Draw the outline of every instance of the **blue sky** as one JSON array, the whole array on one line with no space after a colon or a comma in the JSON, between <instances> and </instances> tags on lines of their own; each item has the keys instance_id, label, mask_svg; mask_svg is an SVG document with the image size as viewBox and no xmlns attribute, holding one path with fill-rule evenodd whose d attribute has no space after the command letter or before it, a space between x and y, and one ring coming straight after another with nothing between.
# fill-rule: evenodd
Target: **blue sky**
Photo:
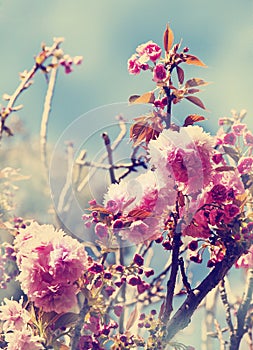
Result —
<instances>
[{"instance_id":1,"label":"blue sky","mask_svg":"<svg viewBox=\"0 0 253 350\"><path fill-rule=\"evenodd\" d=\"M253 0L227 0L222 1L184 0L179 1L161 0L155 2L139 0L118 1L114 0L101 1L73 0L75 1L55 0L36 1L32 0L1 0L0 5L1 73L0 86L0 93L11 93L17 85L19 72L29 68L33 65L33 56L39 51L42 40L50 45L54 36L65 36L64 48L70 55L84 55L83 65L77 68L72 75L59 74L49 128L49 138L54 141L73 120L92 109L112 103L125 102L132 93L141 93L154 88L149 75L144 73L138 77L128 75L126 63L138 44L150 40L162 45L162 36L166 23L169 22L177 41L183 38L183 45L190 47L190 53L197 55L208 65L207 69L196 67L187 67L186 73L189 78L195 76L213 82L200 94L209 112L203 112L208 120L207 127L214 127L219 117L229 115L232 108L238 110L245 108L248 112L248 120L252 119L253 112L252 91L253 61ZM46 88L45 78L41 75L36 77L35 85L21 97L20 102L26 106L19 115L25 122L28 129L38 133L43 102L43 94ZM174 114L179 118L191 113L203 113L187 101L174 108Z\"/></svg>"}]
</instances>

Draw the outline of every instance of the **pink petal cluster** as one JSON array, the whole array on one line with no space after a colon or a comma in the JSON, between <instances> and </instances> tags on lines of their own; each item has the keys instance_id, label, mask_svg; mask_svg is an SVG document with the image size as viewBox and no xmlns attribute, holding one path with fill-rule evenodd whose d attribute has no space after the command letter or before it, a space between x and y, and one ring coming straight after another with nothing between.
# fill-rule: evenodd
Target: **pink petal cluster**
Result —
<instances>
[{"instance_id":1,"label":"pink petal cluster","mask_svg":"<svg viewBox=\"0 0 253 350\"><path fill-rule=\"evenodd\" d=\"M184 228L183 234L194 237L203 238L208 238L211 233L210 227L215 227L218 229L230 223L241 211L236 202L236 196L245 192L244 187L238 172L230 171L219 173L214 175L208 187L202 192L200 200L198 204L198 210L195 214L191 223Z\"/></svg>"},{"instance_id":2,"label":"pink petal cluster","mask_svg":"<svg viewBox=\"0 0 253 350\"><path fill-rule=\"evenodd\" d=\"M164 130L156 140L152 140L149 144L151 159L151 163L155 166L157 175L159 178L163 178L165 182L173 180L177 185L179 189L184 191L186 194L191 195L199 192L209 183L211 174L212 167L210 159L211 159L213 152L213 140L209 134L205 133L201 127L197 126L189 126L186 128L181 128L179 132L177 132L170 130Z\"/></svg>"},{"instance_id":3,"label":"pink petal cluster","mask_svg":"<svg viewBox=\"0 0 253 350\"><path fill-rule=\"evenodd\" d=\"M30 299L37 307L41 307L46 312L54 311L58 313L66 312L77 303L76 299L77 287L75 282L79 279L87 268L87 255L81 243L71 237L66 235L62 230L56 231L52 225L40 225L36 222L33 222L24 229L21 229L14 242L17 258L17 262L20 272L17 278L21 282L21 287Z\"/></svg>"},{"instance_id":4,"label":"pink petal cluster","mask_svg":"<svg viewBox=\"0 0 253 350\"><path fill-rule=\"evenodd\" d=\"M41 344L42 338L38 336L33 335L31 331L28 329L24 328L19 330L14 330L13 332L9 332L5 334L5 340L8 344L7 350L16 350L20 349L31 350L41 350L45 347Z\"/></svg>"},{"instance_id":5,"label":"pink petal cluster","mask_svg":"<svg viewBox=\"0 0 253 350\"><path fill-rule=\"evenodd\" d=\"M136 53L132 55L128 61L128 70L130 74L135 74L135 75L139 74L141 70L146 70L150 68L147 62L150 60L153 62L155 62L160 58L162 51L160 47L155 43L151 41L148 42L140 45L136 48Z\"/></svg>"},{"instance_id":6,"label":"pink petal cluster","mask_svg":"<svg viewBox=\"0 0 253 350\"><path fill-rule=\"evenodd\" d=\"M109 186L108 191L105 195L104 204L105 208L111 211L115 218L111 223L114 233L118 233L122 238L124 240L128 240L134 243L139 243L158 236L161 234L160 229L160 225L159 208L158 204L161 199L159 195L159 183L154 172L148 171L147 173L139 175L136 179L127 181L123 180L118 184L113 184ZM98 224L100 233L102 228L101 223L98 223L95 228L95 232L98 233Z\"/></svg>"},{"instance_id":7,"label":"pink petal cluster","mask_svg":"<svg viewBox=\"0 0 253 350\"><path fill-rule=\"evenodd\" d=\"M155 82L159 82L163 81L166 77L167 76L167 72L163 64L158 64L154 67L153 74L153 79Z\"/></svg>"},{"instance_id":8,"label":"pink petal cluster","mask_svg":"<svg viewBox=\"0 0 253 350\"><path fill-rule=\"evenodd\" d=\"M236 268L252 268L253 266L253 245L251 245L251 246L246 254L244 254L237 260L236 265L235 263Z\"/></svg>"},{"instance_id":9,"label":"pink petal cluster","mask_svg":"<svg viewBox=\"0 0 253 350\"><path fill-rule=\"evenodd\" d=\"M30 320L30 316L27 310L26 310L22 307L23 299L21 298L19 302L5 298L4 297L4 302L5 303L0 306L0 318L2 322L3 320L3 331L6 332L9 330L20 330L25 327Z\"/></svg>"},{"instance_id":10,"label":"pink petal cluster","mask_svg":"<svg viewBox=\"0 0 253 350\"><path fill-rule=\"evenodd\" d=\"M66 75L72 72L73 70L73 65L80 65L82 63L83 57L81 56L77 56L73 57L73 58L68 55L64 55L62 59L60 59L59 63L64 67Z\"/></svg>"}]
</instances>

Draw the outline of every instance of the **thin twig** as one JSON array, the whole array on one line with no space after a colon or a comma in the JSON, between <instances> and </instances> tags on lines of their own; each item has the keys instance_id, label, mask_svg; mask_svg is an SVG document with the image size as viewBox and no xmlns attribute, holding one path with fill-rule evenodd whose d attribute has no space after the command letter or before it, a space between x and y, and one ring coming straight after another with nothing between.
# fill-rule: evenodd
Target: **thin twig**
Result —
<instances>
[{"instance_id":1,"label":"thin twig","mask_svg":"<svg viewBox=\"0 0 253 350\"><path fill-rule=\"evenodd\" d=\"M253 270L251 267L247 272L247 278L245 291L243 297L243 299L238 310L236 319L237 321L234 334L233 333L230 339L230 346L229 350L237 350L239 347L239 345L243 336L247 330L246 323L246 318L249 307L252 300L253 286Z\"/></svg>"},{"instance_id":2,"label":"thin twig","mask_svg":"<svg viewBox=\"0 0 253 350\"><path fill-rule=\"evenodd\" d=\"M111 142L109 137L107 133L103 133L102 136L107 152L108 161L110 166L109 171L110 175L110 179L112 184L117 182L116 179L113 167L113 155L111 146Z\"/></svg>"},{"instance_id":3,"label":"thin twig","mask_svg":"<svg viewBox=\"0 0 253 350\"><path fill-rule=\"evenodd\" d=\"M29 84L37 71L38 70L42 67L43 67L44 62L51 56L52 56L54 52L64 40L63 38L55 38L54 43L51 47L41 52L44 53L39 55L39 62L36 62L32 68L28 71L22 79L20 83L15 91L10 97L7 105L4 109L4 112L1 113L0 137L1 138L3 131L5 128L5 122L6 120L13 111L15 111L15 107L14 106L16 101L20 95L29 85Z\"/></svg>"},{"instance_id":4,"label":"thin twig","mask_svg":"<svg viewBox=\"0 0 253 350\"><path fill-rule=\"evenodd\" d=\"M179 263L180 271L182 276L182 280L184 287L185 287L188 294L192 292L192 290L186 274L184 265L184 261L182 257L180 257L178 261Z\"/></svg>"},{"instance_id":5,"label":"thin twig","mask_svg":"<svg viewBox=\"0 0 253 350\"><path fill-rule=\"evenodd\" d=\"M55 86L58 69L57 62L57 58L53 57L52 59L52 63L53 67L51 69L50 77L49 79L47 92L45 97L44 106L41 122L40 135L41 159L44 165L46 169L48 169L47 156L46 143L47 145L47 128L52 101Z\"/></svg>"},{"instance_id":6,"label":"thin twig","mask_svg":"<svg viewBox=\"0 0 253 350\"><path fill-rule=\"evenodd\" d=\"M124 138L127 132L126 125L123 118L120 116L118 117L119 121L119 125L121 130L118 136L112 144L111 146L111 150L114 151L119 145ZM81 192L91 178L92 177L93 177L96 172L96 168L94 168L89 171L89 172L84 178L77 188L77 192ZM98 163L102 163L106 160L107 156L107 152L106 152L99 158Z\"/></svg>"},{"instance_id":7,"label":"thin twig","mask_svg":"<svg viewBox=\"0 0 253 350\"><path fill-rule=\"evenodd\" d=\"M64 205L66 197L68 192L71 187L72 183L72 175L73 155L73 146L72 142L69 142L67 145L67 171L66 180L59 197L57 208L57 211L61 214L63 213L64 209Z\"/></svg>"},{"instance_id":8,"label":"thin twig","mask_svg":"<svg viewBox=\"0 0 253 350\"><path fill-rule=\"evenodd\" d=\"M173 245L172 256L171 271L169 279L167 283L167 292L164 305L163 311L161 316L161 320L165 323L167 323L173 310L173 300L175 287L179 264L178 260L179 258L181 238L181 225L176 224L176 225L173 237Z\"/></svg>"},{"instance_id":9,"label":"thin twig","mask_svg":"<svg viewBox=\"0 0 253 350\"><path fill-rule=\"evenodd\" d=\"M86 299L85 299L82 307L79 314L79 318L77 323L74 329L74 334L72 339L71 350L77 350L78 348L79 341L81 336L81 332L84 322L85 317L87 313L89 310L88 300Z\"/></svg>"},{"instance_id":10,"label":"thin twig","mask_svg":"<svg viewBox=\"0 0 253 350\"><path fill-rule=\"evenodd\" d=\"M230 306L228 301L227 294L225 286L225 281L224 279L220 282L219 286L220 296L225 309L226 321L230 331L230 334L233 334L234 330L234 327L232 322Z\"/></svg>"}]
</instances>

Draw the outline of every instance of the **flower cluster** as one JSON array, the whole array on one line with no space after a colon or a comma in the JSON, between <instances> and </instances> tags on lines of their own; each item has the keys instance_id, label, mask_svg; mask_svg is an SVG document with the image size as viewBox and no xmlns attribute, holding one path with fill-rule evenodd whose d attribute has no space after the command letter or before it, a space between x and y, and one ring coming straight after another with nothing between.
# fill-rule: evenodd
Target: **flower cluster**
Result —
<instances>
[{"instance_id":1,"label":"flower cluster","mask_svg":"<svg viewBox=\"0 0 253 350\"><path fill-rule=\"evenodd\" d=\"M14 247L16 251L16 258L20 273L17 279L20 281L22 289L30 299L37 307L41 307L45 312L53 311L60 313L70 310L77 302L76 295L78 291L77 281L85 271L87 267L87 256L83 246L76 240L67 235L62 231L56 231L52 225L40 225L36 222L33 222L24 229L19 229L19 232L14 241Z\"/></svg>"},{"instance_id":2,"label":"flower cluster","mask_svg":"<svg viewBox=\"0 0 253 350\"><path fill-rule=\"evenodd\" d=\"M37 335L34 335L33 331L28 325L31 317L27 310L22 306L23 301L22 297L19 302L5 298L4 303L0 307L0 312L1 320L3 323L3 329L5 340L8 344L8 350L22 349L35 350L44 348L41 343L43 339Z\"/></svg>"}]
</instances>

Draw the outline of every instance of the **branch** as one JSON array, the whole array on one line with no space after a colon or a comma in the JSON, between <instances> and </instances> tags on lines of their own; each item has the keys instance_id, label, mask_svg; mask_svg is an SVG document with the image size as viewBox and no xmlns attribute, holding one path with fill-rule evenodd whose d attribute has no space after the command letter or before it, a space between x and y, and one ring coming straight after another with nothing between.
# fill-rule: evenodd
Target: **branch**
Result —
<instances>
[{"instance_id":1,"label":"branch","mask_svg":"<svg viewBox=\"0 0 253 350\"><path fill-rule=\"evenodd\" d=\"M67 145L67 171L66 180L64 185L60 194L58 203L57 210L60 214L62 214L64 210L64 207L65 199L70 188L71 188L72 180L72 175L73 155L73 145L70 141Z\"/></svg>"},{"instance_id":2,"label":"branch","mask_svg":"<svg viewBox=\"0 0 253 350\"><path fill-rule=\"evenodd\" d=\"M164 323L168 322L168 321L173 310L173 306L172 305L175 287L178 270L179 264L179 256L181 241L181 233L180 231L181 225L177 225L174 233L173 242L172 260L170 277L167 283L167 292L165 301L162 312L161 319Z\"/></svg>"},{"instance_id":3,"label":"branch","mask_svg":"<svg viewBox=\"0 0 253 350\"><path fill-rule=\"evenodd\" d=\"M125 123L122 117L120 116L118 117L119 121L119 125L121 130L118 136L112 144L111 146L111 150L114 151L118 146L125 136L127 131ZM77 192L81 192L91 178L95 174L96 170L96 168L92 168L82 181L77 188ZM107 157L107 152L106 152L99 158L98 163L102 163Z\"/></svg>"},{"instance_id":4,"label":"branch","mask_svg":"<svg viewBox=\"0 0 253 350\"><path fill-rule=\"evenodd\" d=\"M230 306L228 301L227 294L225 286L225 281L226 280L222 279L219 285L220 296L225 309L226 319L226 321L230 331L230 334L233 334L234 330L234 328L231 317L231 313Z\"/></svg>"},{"instance_id":5,"label":"branch","mask_svg":"<svg viewBox=\"0 0 253 350\"><path fill-rule=\"evenodd\" d=\"M229 350L235 350L239 348L240 341L247 330L246 323L246 316L252 299L253 287L253 270L251 267L247 272L247 276L246 287L243 298L237 313L237 319L236 332L231 336L230 341L230 346Z\"/></svg>"},{"instance_id":6,"label":"branch","mask_svg":"<svg viewBox=\"0 0 253 350\"><path fill-rule=\"evenodd\" d=\"M47 59L48 58L53 55L54 52L64 40L63 38L55 38L54 40L54 44L49 48L43 48L43 50L36 58L36 62L34 66L28 71L22 79L21 82L13 94L9 97L7 106L5 107L1 113L0 137L1 139L2 135L2 134L6 127L5 126L5 122L8 117L15 109L14 105L16 101L22 92L28 87L31 82L31 80L35 74L37 70L42 68L44 63Z\"/></svg>"},{"instance_id":7,"label":"branch","mask_svg":"<svg viewBox=\"0 0 253 350\"><path fill-rule=\"evenodd\" d=\"M165 342L170 341L178 332L186 327L190 323L192 315L205 297L224 277L240 256L244 252L245 248L237 246L235 242L231 241L227 248L227 254L221 262L218 262L211 272L207 276L188 296L184 302L175 314L166 325L166 329Z\"/></svg>"},{"instance_id":8,"label":"branch","mask_svg":"<svg viewBox=\"0 0 253 350\"><path fill-rule=\"evenodd\" d=\"M46 148L47 136L47 127L52 100L54 91L55 85L58 69L57 62L57 58L53 57L52 62L53 67L52 67L49 80L47 92L45 97L44 106L41 122L40 134L41 156L42 163L44 164L46 169L48 168L47 159L47 152Z\"/></svg>"},{"instance_id":9,"label":"branch","mask_svg":"<svg viewBox=\"0 0 253 350\"><path fill-rule=\"evenodd\" d=\"M110 166L109 171L110 175L110 179L112 184L117 182L116 179L113 167L113 160L111 144L110 139L107 133L103 133L102 136L104 143L106 147L107 152L108 160Z\"/></svg>"},{"instance_id":10,"label":"branch","mask_svg":"<svg viewBox=\"0 0 253 350\"><path fill-rule=\"evenodd\" d=\"M84 319L86 315L89 310L88 300L86 299L85 298L82 309L80 311L79 315L79 319L74 329L74 334L72 339L71 350L75 350L78 349L78 346L81 335L81 331L84 323Z\"/></svg>"}]
</instances>

